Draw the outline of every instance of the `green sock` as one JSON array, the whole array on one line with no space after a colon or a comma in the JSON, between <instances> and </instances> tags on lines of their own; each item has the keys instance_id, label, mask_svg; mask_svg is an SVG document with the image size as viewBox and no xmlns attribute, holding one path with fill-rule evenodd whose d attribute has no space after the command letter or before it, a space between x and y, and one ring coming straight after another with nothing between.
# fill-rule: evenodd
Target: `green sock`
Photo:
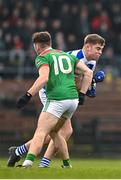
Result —
<instances>
[{"instance_id":1,"label":"green sock","mask_svg":"<svg viewBox=\"0 0 121 180\"><path fill-rule=\"evenodd\" d=\"M65 166L69 166L70 164L70 159L65 159L67 160L63 160L63 165Z\"/></svg>"},{"instance_id":2,"label":"green sock","mask_svg":"<svg viewBox=\"0 0 121 180\"><path fill-rule=\"evenodd\" d=\"M33 154L27 154L26 159L27 160L29 160L34 161L35 157L35 155Z\"/></svg>"}]
</instances>

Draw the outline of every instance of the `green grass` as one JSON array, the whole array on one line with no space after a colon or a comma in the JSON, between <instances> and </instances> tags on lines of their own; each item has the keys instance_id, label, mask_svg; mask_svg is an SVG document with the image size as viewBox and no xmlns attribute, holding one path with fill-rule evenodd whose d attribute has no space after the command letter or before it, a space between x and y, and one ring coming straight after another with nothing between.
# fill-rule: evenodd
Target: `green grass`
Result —
<instances>
[{"instance_id":1,"label":"green grass","mask_svg":"<svg viewBox=\"0 0 121 180\"><path fill-rule=\"evenodd\" d=\"M61 160L53 160L51 167L52 168L45 168L47 169L39 168L38 167L38 161L34 162L34 163L33 167L27 169L19 168L10 168L6 167L6 159L0 159L0 179L121 179L121 160L119 159L110 160L108 159L77 159L79 160L73 159L71 160L73 167L72 169L62 169L61 166Z\"/></svg>"}]
</instances>

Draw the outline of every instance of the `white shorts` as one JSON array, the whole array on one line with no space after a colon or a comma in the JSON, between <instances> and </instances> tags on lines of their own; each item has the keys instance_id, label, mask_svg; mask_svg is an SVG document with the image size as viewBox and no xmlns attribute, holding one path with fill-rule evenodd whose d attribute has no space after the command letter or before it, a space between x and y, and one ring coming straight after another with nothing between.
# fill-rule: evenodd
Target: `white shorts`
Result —
<instances>
[{"instance_id":1,"label":"white shorts","mask_svg":"<svg viewBox=\"0 0 121 180\"><path fill-rule=\"evenodd\" d=\"M42 110L44 112L48 112L59 118L62 117L69 118L70 120L75 111L78 105L78 99L70 99L68 100L64 100L60 101L52 100L51 101L47 100Z\"/></svg>"},{"instance_id":2,"label":"white shorts","mask_svg":"<svg viewBox=\"0 0 121 180\"><path fill-rule=\"evenodd\" d=\"M44 107L45 104L47 99L46 95L46 91L43 87L39 92L39 96L42 104L43 104Z\"/></svg>"}]
</instances>

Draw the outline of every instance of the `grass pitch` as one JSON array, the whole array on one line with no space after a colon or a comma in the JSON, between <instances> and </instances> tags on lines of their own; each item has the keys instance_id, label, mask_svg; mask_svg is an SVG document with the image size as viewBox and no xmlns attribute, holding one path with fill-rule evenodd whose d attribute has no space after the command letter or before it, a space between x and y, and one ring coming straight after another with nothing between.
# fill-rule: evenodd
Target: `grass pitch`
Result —
<instances>
[{"instance_id":1,"label":"grass pitch","mask_svg":"<svg viewBox=\"0 0 121 180\"><path fill-rule=\"evenodd\" d=\"M32 167L27 169L19 168L10 168L6 167L6 164L7 160L5 159L0 159L0 179L121 179L121 160L119 159L113 159L115 160L107 159L73 159L71 160L73 167L72 169L62 169L61 166L61 160L53 160L52 164L50 168L38 168L38 166L39 160L35 161Z\"/></svg>"}]
</instances>

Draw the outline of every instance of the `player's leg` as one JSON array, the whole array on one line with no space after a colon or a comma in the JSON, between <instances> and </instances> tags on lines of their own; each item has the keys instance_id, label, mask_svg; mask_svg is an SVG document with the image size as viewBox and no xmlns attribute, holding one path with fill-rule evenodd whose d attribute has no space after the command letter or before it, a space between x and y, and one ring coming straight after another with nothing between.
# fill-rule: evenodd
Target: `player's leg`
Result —
<instances>
[{"instance_id":1,"label":"player's leg","mask_svg":"<svg viewBox=\"0 0 121 180\"><path fill-rule=\"evenodd\" d=\"M59 130L60 129L64 126L65 126L65 122L67 124L66 122L68 118L64 117L62 117L57 124L54 129L51 133L51 138L52 138L51 142L53 142L53 148L54 146L56 150L57 149L60 154L63 161L63 163L62 167L64 168L68 168L72 167L70 164L68 149L67 144L65 139L61 134ZM44 166L45 167L49 167L47 166L48 162L48 161L45 161Z\"/></svg>"},{"instance_id":2,"label":"player's leg","mask_svg":"<svg viewBox=\"0 0 121 180\"><path fill-rule=\"evenodd\" d=\"M17 147L15 146L10 147L8 150L9 156L7 164L8 167L14 167L16 162L18 162L22 157L24 155L27 153L31 143L31 140L30 140L24 144L21 145ZM46 97L45 90L44 88L39 92L39 96L43 105L46 103L47 98ZM50 140L51 139L49 135L46 137L46 139L44 143L45 145L48 144L49 144Z\"/></svg>"},{"instance_id":3,"label":"player's leg","mask_svg":"<svg viewBox=\"0 0 121 180\"><path fill-rule=\"evenodd\" d=\"M24 144L21 145L17 147L15 146L10 147L8 150L9 156L7 164L8 167L14 167L16 162L18 162L22 157L24 155L27 153L31 143L31 140L30 140ZM45 145L48 144L49 144L50 140L51 139L49 135L46 137L46 139L44 143Z\"/></svg>"},{"instance_id":4,"label":"player's leg","mask_svg":"<svg viewBox=\"0 0 121 180\"><path fill-rule=\"evenodd\" d=\"M46 152L45 152L44 156L41 161L39 165L39 167L49 167L51 160L52 156L58 151L57 147L56 150L53 143L53 141L50 141L49 145ZM63 126L59 131L59 134L63 136L64 138L64 139L68 140L68 139L72 133L73 130L72 129L70 118L72 117L72 115L71 113L69 117L69 113L68 115L67 113L68 119ZM69 108L73 111L71 112L74 112L71 108Z\"/></svg>"},{"instance_id":5,"label":"player's leg","mask_svg":"<svg viewBox=\"0 0 121 180\"><path fill-rule=\"evenodd\" d=\"M43 111L47 111L41 113L38 121L38 125L34 136L32 140L32 142L30 146L29 151L27 155L26 159L23 164L24 167L28 167L32 165L35 158L41 151L45 138L49 133L53 131L56 132L61 128L66 119L71 118L77 107L78 103L78 99L74 99L76 100L68 100L47 102L43 109ZM68 158L68 150L66 147L62 147L60 145L66 146L65 145L66 142L64 138L59 136L58 134L55 141L54 137L53 139L54 143L55 146L57 143L57 148L58 146L60 152L62 153L64 158L65 158ZM62 140L61 141L59 145L59 140ZM63 119L63 123L62 121ZM58 138L60 137L60 139ZM67 163L67 159L66 160ZM62 117L64 118L61 118ZM64 149L65 148L65 151Z\"/></svg>"},{"instance_id":6,"label":"player's leg","mask_svg":"<svg viewBox=\"0 0 121 180\"><path fill-rule=\"evenodd\" d=\"M67 119L63 126L59 131L60 134L64 137L67 142L68 140L72 134L73 132L72 124L71 123L71 119Z\"/></svg>"},{"instance_id":7,"label":"player's leg","mask_svg":"<svg viewBox=\"0 0 121 180\"><path fill-rule=\"evenodd\" d=\"M30 140L24 144L17 147L15 153L16 151L16 155L21 156L28 152L29 146L30 148L31 140ZM39 91L39 95L41 102L43 105L44 106L47 100L46 93L45 94L45 89L43 88ZM47 144L49 144L50 140L51 139L49 135L48 135L45 140L44 142L45 146Z\"/></svg>"},{"instance_id":8,"label":"player's leg","mask_svg":"<svg viewBox=\"0 0 121 180\"><path fill-rule=\"evenodd\" d=\"M15 146L10 147L8 150L9 156L7 164L8 167L14 167L16 162L17 162L21 159L23 155L27 153L31 142L31 140L29 141L28 142L17 147Z\"/></svg>"},{"instance_id":9,"label":"player's leg","mask_svg":"<svg viewBox=\"0 0 121 180\"><path fill-rule=\"evenodd\" d=\"M63 162L63 163L62 167L65 168L71 168L72 167L70 163L69 152L68 151L68 147L66 141L62 135L58 133L55 133L52 138L53 140L54 146L57 150L58 148L58 151L60 155Z\"/></svg>"},{"instance_id":10,"label":"player's leg","mask_svg":"<svg viewBox=\"0 0 121 180\"><path fill-rule=\"evenodd\" d=\"M23 164L24 167L28 167L32 165L34 160L36 156L40 153L44 143L44 141L47 135L53 130L57 123L59 123L59 118L47 112L42 112L40 116L38 121L38 125L33 138L30 146L29 151L25 160ZM63 145L63 143L65 147L65 142L63 139L65 138L60 138L60 136L54 137L56 136L52 136L53 138L53 140L55 144L58 148L60 148L60 144L58 142L59 140L64 141L64 144L62 141L61 145ZM69 151L68 150L66 151L62 153L64 154L66 155L64 156L63 154L63 157L67 157L68 158L68 153L65 153ZM61 149L62 147L61 154L63 150L62 146Z\"/></svg>"},{"instance_id":11,"label":"player's leg","mask_svg":"<svg viewBox=\"0 0 121 180\"><path fill-rule=\"evenodd\" d=\"M17 154L15 155L21 156L28 152L29 146L30 148L31 140L30 140L24 144L17 147L16 148L15 152ZM39 96L41 100L41 102L43 105L43 107L46 102L47 98L46 97L45 90L43 87L39 92ZM46 139L44 143L45 145L48 144L49 144L50 140L51 139L49 135L46 137ZM15 149L15 147L13 148L11 149Z\"/></svg>"},{"instance_id":12,"label":"player's leg","mask_svg":"<svg viewBox=\"0 0 121 180\"><path fill-rule=\"evenodd\" d=\"M72 126L71 125L71 121L68 120L71 119L72 116L76 109L78 104L78 100L73 101L72 99L70 102L70 107L69 105L68 111L67 111L63 114L62 118L65 117L67 118L65 119L67 119L61 129L60 127L61 130L63 129L63 131L61 131L59 130L58 125L57 125L55 129L56 129L57 132L58 130L58 136L59 134L60 138L63 138L65 143L66 144L62 146L66 148L64 149L66 149L67 144L65 138L66 137L67 138L69 138L66 133L64 133L64 127L66 130L69 126L71 130ZM70 160L68 159L64 159L64 158L62 155L63 163L62 167L64 168L68 168L72 167L70 164ZM60 147L55 146L55 143L54 145L55 147L58 151L59 153L62 148L60 143ZM63 151L67 151L66 150L63 149ZM64 136L65 135L67 136L64 137ZM59 144L59 141L58 142Z\"/></svg>"},{"instance_id":13,"label":"player's leg","mask_svg":"<svg viewBox=\"0 0 121 180\"><path fill-rule=\"evenodd\" d=\"M39 167L49 167L51 162L52 157L59 151L57 150L59 149L55 148L53 141L51 140L43 157L40 162ZM68 141L68 140L70 137L73 131L71 123L71 120L69 119L67 119L61 129L59 130L59 134L63 136L66 141Z\"/></svg>"}]
</instances>

